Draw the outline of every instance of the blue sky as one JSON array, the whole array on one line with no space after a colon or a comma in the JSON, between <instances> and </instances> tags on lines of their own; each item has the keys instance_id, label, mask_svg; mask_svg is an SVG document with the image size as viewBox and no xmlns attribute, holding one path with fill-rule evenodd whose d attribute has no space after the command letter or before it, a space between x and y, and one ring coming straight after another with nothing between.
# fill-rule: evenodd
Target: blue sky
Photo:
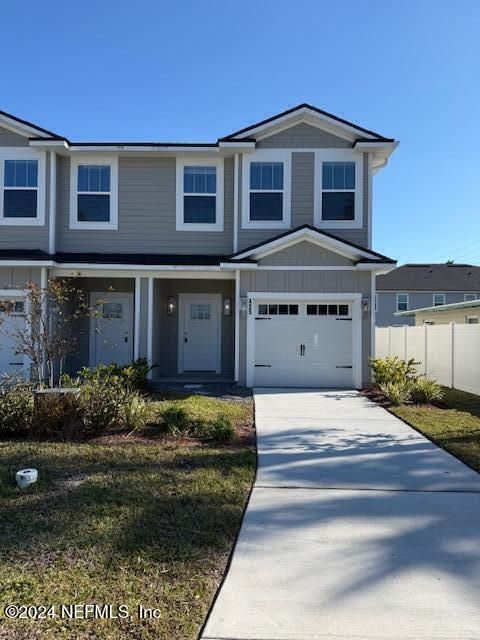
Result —
<instances>
[{"instance_id":1,"label":"blue sky","mask_svg":"<svg viewBox=\"0 0 480 640\"><path fill-rule=\"evenodd\" d=\"M388 167L376 176L374 194L374 248L403 262L443 261L449 258L480 264L479 134L480 72L480 2L476 0L404 0L281 1L277 0L128 1L85 0L81 3L29 0L21 3L4 3L0 25L0 51L1 55L0 108L76 140L126 140L209 141L305 101L401 142Z\"/></svg>"}]
</instances>

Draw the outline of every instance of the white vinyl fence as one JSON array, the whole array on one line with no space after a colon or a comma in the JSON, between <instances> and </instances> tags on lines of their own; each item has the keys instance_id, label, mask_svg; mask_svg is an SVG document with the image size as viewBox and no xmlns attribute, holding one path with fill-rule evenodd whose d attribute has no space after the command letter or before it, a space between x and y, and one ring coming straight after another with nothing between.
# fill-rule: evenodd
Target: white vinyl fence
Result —
<instances>
[{"instance_id":1,"label":"white vinyl fence","mask_svg":"<svg viewBox=\"0 0 480 640\"><path fill-rule=\"evenodd\" d=\"M408 360L412 358L420 363L417 368L420 373L424 374L445 386L480 395L480 325L451 323L443 325L430 325L376 328L376 334L375 357L380 358L391 356L397 356L402 359Z\"/></svg>"}]
</instances>

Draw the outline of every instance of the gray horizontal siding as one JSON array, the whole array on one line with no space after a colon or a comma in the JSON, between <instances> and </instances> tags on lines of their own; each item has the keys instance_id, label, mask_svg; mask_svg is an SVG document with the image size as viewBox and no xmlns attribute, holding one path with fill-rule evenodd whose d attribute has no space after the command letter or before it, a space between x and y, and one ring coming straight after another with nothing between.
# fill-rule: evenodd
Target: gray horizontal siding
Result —
<instances>
[{"instance_id":1,"label":"gray horizontal siding","mask_svg":"<svg viewBox=\"0 0 480 640\"><path fill-rule=\"evenodd\" d=\"M305 123L301 123L274 134L264 139L257 142L257 148L347 148L353 146L350 142L323 130Z\"/></svg>"},{"instance_id":2,"label":"gray horizontal siding","mask_svg":"<svg viewBox=\"0 0 480 640\"><path fill-rule=\"evenodd\" d=\"M377 291L377 300L376 326L406 325L411 326L415 325L415 320L414 316L400 317L395 317L394 313L397 311L396 304L396 292L387 292ZM409 293L409 309L415 309L433 306L433 292L415 292L399 291L399 293ZM452 304L464 301L464 293L474 293L471 291L463 292L445 292L445 298L446 304ZM480 300L480 292L477 292L477 296ZM441 290L436 293L444 293Z\"/></svg>"},{"instance_id":3,"label":"gray horizontal siding","mask_svg":"<svg viewBox=\"0 0 480 640\"><path fill-rule=\"evenodd\" d=\"M40 268L30 268L14 267L12 268L0 267L0 288L16 288L23 289L26 284L33 283L40 286L41 272Z\"/></svg>"},{"instance_id":4,"label":"gray horizontal siding","mask_svg":"<svg viewBox=\"0 0 480 640\"><path fill-rule=\"evenodd\" d=\"M20 135L7 129L3 127L0 127L0 147L14 146L17 147L25 147L29 146L29 142L28 137Z\"/></svg>"},{"instance_id":5,"label":"gray horizontal siding","mask_svg":"<svg viewBox=\"0 0 480 640\"><path fill-rule=\"evenodd\" d=\"M227 254L232 251L233 197L233 159L225 159L224 205L225 225L224 232L204 232L176 231L176 169L175 158L119 158L119 230L69 230L70 171L69 160L62 157L59 163L58 224L58 250L77 252L85 251L146 253Z\"/></svg>"},{"instance_id":6,"label":"gray horizontal siding","mask_svg":"<svg viewBox=\"0 0 480 640\"><path fill-rule=\"evenodd\" d=\"M313 152L292 152L291 215L291 228L295 228L305 224L314 225L314 196L315 160ZM361 176L363 189L362 215L363 225L360 229L329 228L328 232L337 236L342 239L364 247L368 247L368 213L369 191L368 162L367 154L363 154L363 175ZM239 216L238 251L262 242L279 235L285 231L284 229L241 229L242 192L239 188ZM239 163L239 185L242 185L242 163Z\"/></svg>"}]
</instances>

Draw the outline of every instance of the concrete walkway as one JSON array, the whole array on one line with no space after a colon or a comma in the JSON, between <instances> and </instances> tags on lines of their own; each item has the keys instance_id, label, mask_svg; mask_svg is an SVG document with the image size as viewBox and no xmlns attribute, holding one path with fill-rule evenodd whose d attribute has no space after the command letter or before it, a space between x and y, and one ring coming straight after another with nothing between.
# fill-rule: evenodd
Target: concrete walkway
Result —
<instances>
[{"instance_id":1,"label":"concrete walkway","mask_svg":"<svg viewBox=\"0 0 480 640\"><path fill-rule=\"evenodd\" d=\"M256 420L260 468L227 577L201 636L206 640L385 640L480 639L480 476L434 445L387 412L354 391L312 391L259 389L255 391Z\"/></svg>"}]
</instances>

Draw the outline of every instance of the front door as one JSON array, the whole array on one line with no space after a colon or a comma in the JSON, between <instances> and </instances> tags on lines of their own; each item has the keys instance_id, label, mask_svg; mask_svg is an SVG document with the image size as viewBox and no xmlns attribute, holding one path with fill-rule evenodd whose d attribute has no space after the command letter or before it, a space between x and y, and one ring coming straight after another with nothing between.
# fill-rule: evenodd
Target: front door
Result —
<instances>
[{"instance_id":1,"label":"front door","mask_svg":"<svg viewBox=\"0 0 480 640\"><path fill-rule=\"evenodd\" d=\"M186 371L200 371L221 373L221 324L220 320L221 298L220 294L180 294L179 302L179 373Z\"/></svg>"},{"instance_id":2,"label":"front door","mask_svg":"<svg viewBox=\"0 0 480 640\"><path fill-rule=\"evenodd\" d=\"M133 357L133 298L131 293L110 293L97 292L91 294L91 304L98 304L98 316L91 320L90 343L90 365L115 363L121 365L131 364Z\"/></svg>"}]
</instances>

